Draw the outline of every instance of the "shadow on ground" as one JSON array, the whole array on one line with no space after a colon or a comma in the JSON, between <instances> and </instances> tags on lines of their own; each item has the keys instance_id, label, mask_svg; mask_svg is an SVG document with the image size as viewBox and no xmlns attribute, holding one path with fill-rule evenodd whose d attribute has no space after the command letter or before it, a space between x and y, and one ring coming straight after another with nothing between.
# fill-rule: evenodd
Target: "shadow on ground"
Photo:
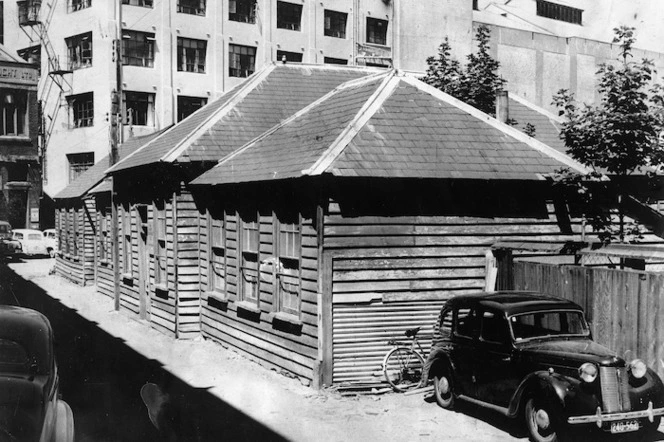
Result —
<instances>
[{"instance_id":1,"label":"shadow on ground","mask_svg":"<svg viewBox=\"0 0 664 442\"><path fill-rule=\"evenodd\" d=\"M39 286L23 279L5 265L0 263L0 304L20 305L40 311L50 319L55 333L57 358L61 380L60 392L74 412L77 441L154 441L171 440L192 441L237 440L259 440L282 441L283 437L203 389L193 388L168 372L157 361L148 359L128 346L124 341L108 334L70 308L48 296ZM147 382L155 383L170 396L172 405L167 414L170 430L167 434L158 432L150 421L147 410L140 397L140 389Z\"/></svg>"}]
</instances>

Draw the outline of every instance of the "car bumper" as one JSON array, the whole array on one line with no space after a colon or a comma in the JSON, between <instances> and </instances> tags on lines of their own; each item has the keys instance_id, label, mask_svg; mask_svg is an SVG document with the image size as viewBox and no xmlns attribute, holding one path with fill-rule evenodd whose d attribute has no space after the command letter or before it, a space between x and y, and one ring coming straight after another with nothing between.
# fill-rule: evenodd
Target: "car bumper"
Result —
<instances>
[{"instance_id":1,"label":"car bumper","mask_svg":"<svg viewBox=\"0 0 664 442\"><path fill-rule=\"evenodd\" d=\"M602 414L600 407L597 408L597 412L593 415L577 416L569 417L567 421L570 424L578 424L595 423L601 428L603 423L607 422L634 419L648 418L649 422L653 422L655 416L664 415L664 408L653 408L652 402L649 402L647 409L643 410L628 412Z\"/></svg>"}]
</instances>

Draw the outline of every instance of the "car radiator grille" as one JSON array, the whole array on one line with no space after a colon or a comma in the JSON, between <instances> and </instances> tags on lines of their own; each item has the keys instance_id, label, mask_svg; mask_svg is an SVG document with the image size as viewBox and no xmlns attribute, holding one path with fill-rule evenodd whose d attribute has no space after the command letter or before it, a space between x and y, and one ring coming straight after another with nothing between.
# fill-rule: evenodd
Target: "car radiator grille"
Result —
<instances>
[{"instance_id":1,"label":"car radiator grille","mask_svg":"<svg viewBox=\"0 0 664 442\"><path fill-rule=\"evenodd\" d=\"M603 411L607 413L626 411L630 410L631 406L628 391L628 375L626 367L600 367L600 377L603 407Z\"/></svg>"}]
</instances>

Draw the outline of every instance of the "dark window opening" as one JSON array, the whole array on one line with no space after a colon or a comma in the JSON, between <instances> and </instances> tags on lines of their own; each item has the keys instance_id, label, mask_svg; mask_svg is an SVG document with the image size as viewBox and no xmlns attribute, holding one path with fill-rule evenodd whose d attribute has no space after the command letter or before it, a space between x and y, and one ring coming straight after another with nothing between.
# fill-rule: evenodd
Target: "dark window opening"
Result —
<instances>
[{"instance_id":1,"label":"dark window opening","mask_svg":"<svg viewBox=\"0 0 664 442\"><path fill-rule=\"evenodd\" d=\"M154 48L155 34L135 31L123 30L123 64L128 65L146 67L154 67Z\"/></svg>"},{"instance_id":2,"label":"dark window opening","mask_svg":"<svg viewBox=\"0 0 664 442\"><path fill-rule=\"evenodd\" d=\"M229 0L229 20L239 22L255 24L256 10L256 0Z\"/></svg>"},{"instance_id":3,"label":"dark window opening","mask_svg":"<svg viewBox=\"0 0 664 442\"><path fill-rule=\"evenodd\" d=\"M177 7L177 12L182 13L204 16L206 12L206 0L178 0Z\"/></svg>"},{"instance_id":4,"label":"dark window opening","mask_svg":"<svg viewBox=\"0 0 664 442\"><path fill-rule=\"evenodd\" d=\"M207 104L207 98L196 97L182 96L177 96L177 102L178 122L181 121L199 109Z\"/></svg>"},{"instance_id":5,"label":"dark window opening","mask_svg":"<svg viewBox=\"0 0 664 442\"><path fill-rule=\"evenodd\" d=\"M27 135L27 92L22 90L0 89L0 100L1 98L0 108L2 120L0 123L0 136L18 136Z\"/></svg>"},{"instance_id":6,"label":"dark window opening","mask_svg":"<svg viewBox=\"0 0 664 442\"><path fill-rule=\"evenodd\" d=\"M74 36L65 39L68 50L68 69L71 70L92 66L92 32L87 33Z\"/></svg>"},{"instance_id":7,"label":"dark window opening","mask_svg":"<svg viewBox=\"0 0 664 442\"><path fill-rule=\"evenodd\" d=\"M229 77L247 77L255 72L255 68L256 48L254 47L244 46L231 44L229 47Z\"/></svg>"},{"instance_id":8,"label":"dark window opening","mask_svg":"<svg viewBox=\"0 0 664 442\"><path fill-rule=\"evenodd\" d=\"M285 61L290 62L302 62L303 57L302 53L284 51L278 50L277 53L277 61L284 61L284 57L285 57Z\"/></svg>"},{"instance_id":9,"label":"dark window opening","mask_svg":"<svg viewBox=\"0 0 664 442\"><path fill-rule=\"evenodd\" d=\"M18 18L20 26L29 25L39 22L39 17L41 5L41 1L27 0L29 1L18 1L16 2L18 9Z\"/></svg>"},{"instance_id":10,"label":"dark window opening","mask_svg":"<svg viewBox=\"0 0 664 442\"><path fill-rule=\"evenodd\" d=\"M71 110L72 126L74 128L93 126L94 109L93 92L68 97L68 104Z\"/></svg>"},{"instance_id":11,"label":"dark window opening","mask_svg":"<svg viewBox=\"0 0 664 442\"><path fill-rule=\"evenodd\" d=\"M347 59L343 59L330 57L324 57L324 64L334 64L345 65L349 64Z\"/></svg>"},{"instance_id":12,"label":"dark window opening","mask_svg":"<svg viewBox=\"0 0 664 442\"><path fill-rule=\"evenodd\" d=\"M153 6L153 0L122 0L122 4L136 6L147 7L152 8Z\"/></svg>"},{"instance_id":13,"label":"dark window opening","mask_svg":"<svg viewBox=\"0 0 664 442\"><path fill-rule=\"evenodd\" d=\"M302 5L285 2L277 1L277 28L297 31L301 31L301 25Z\"/></svg>"},{"instance_id":14,"label":"dark window opening","mask_svg":"<svg viewBox=\"0 0 664 442\"><path fill-rule=\"evenodd\" d=\"M366 39L367 43L382 45L387 45L387 35L388 21L386 20L377 19L368 17L366 23Z\"/></svg>"},{"instance_id":15,"label":"dark window opening","mask_svg":"<svg viewBox=\"0 0 664 442\"><path fill-rule=\"evenodd\" d=\"M91 6L91 0L70 0L68 3L68 11L69 13L78 11L83 9L88 8Z\"/></svg>"},{"instance_id":16,"label":"dark window opening","mask_svg":"<svg viewBox=\"0 0 664 442\"><path fill-rule=\"evenodd\" d=\"M201 73L205 73L206 53L207 42L203 40L199 40L186 38L178 37L177 42L178 60L177 67L178 71Z\"/></svg>"},{"instance_id":17,"label":"dark window opening","mask_svg":"<svg viewBox=\"0 0 664 442\"><path fill-rule=\"evenodd\" d=\"M150 126L154 126L154 117L155 95L154 93L135 92L126 91L125 94L124 107L125 105L125 124L129 125Z\"/></svg>"},{"instance_id":18,"label":"dark window opening","mask_svg":"<svg viewBox=\"0 0 664 442\"><path fill-rule=\"evenodd\" d=\"M78 178L79 176L92 166L94 165L94 152L86 152L82 153L68 154L67 157L69 165L69 182L71 182Z\"/></svg>"},{"instance_id":19,"label":"dark window opening","mask_svg":"<svg viewBox=\"0 0 664 442\"><path fill-rule=\"evenodd\" d=\"M346 32L347 14L345 13L334 11L328 10L324 10L324 35L332 37L346 39Z\"/></svg>"},{"instance_id":20,"label":"dark window opening","mask_svg":"<svg viewBox=\"0 0 664 442\"><path fill-rule=\"evenodd\" d=\"M556 20L582 25L582 10L575 8L550 2L543 0L537 0L537 7L536 12L538 16L540 16Z\"/></svg>"}]
</instances>

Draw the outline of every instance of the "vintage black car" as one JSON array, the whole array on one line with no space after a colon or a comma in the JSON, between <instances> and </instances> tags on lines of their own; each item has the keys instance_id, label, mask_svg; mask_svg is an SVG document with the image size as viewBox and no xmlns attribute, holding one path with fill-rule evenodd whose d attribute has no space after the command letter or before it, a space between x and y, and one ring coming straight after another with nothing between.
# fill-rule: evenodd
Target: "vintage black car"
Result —
<instances>
[{"instance_id":1,"label":"vintage black car","mask_svg":"<svg viewBox=\"0 0 664 442\"><path fill-rule=\"evenodd\" d=\"M594 342L581 307L570 301L535 293L513 292L498 292L458 296L446 302L441 311L435 330L434 343L425 365L424 378L433 380L435 400L443 408L452 408L457 398L493 409L511 417L524 416L530 439L536 441L550 441L566 440L577 428L593 426L612 433L642 432L639 437L656 431L664 411L664 387L659 377L640 360L626 361L607 348Z\"/></svg>"},{"instance_id":2,"label":"vintage black car","mask_svg":"<svg viewBox=\"0 0 664 442\"><path fill-rule=\"evenodd\" d=\"M74 440L74 424L72 412L68 404L59 398L59 376L54 354L52 328L47 318L39 312L26 308L0 305L0 441L12 441L69 442Z\"/></svg>"}]
</instances>

